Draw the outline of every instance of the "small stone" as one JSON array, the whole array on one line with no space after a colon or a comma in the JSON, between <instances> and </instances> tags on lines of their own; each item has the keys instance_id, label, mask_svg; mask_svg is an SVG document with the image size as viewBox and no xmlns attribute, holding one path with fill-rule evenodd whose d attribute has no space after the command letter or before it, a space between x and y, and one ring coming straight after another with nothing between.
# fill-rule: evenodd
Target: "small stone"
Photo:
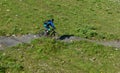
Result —
<instances>
[{"instance_id":1,"label":"small stone","mask_svg":"<svg viewBox=\"0 0 120 73\"><path fill-rule=\"evenodd\" d=\"M116 52L118 49L119 48L115 48Z\"/></svg>"},{"instance_id":2,"label":"small stone","mask_svg":"<svg viewBox=\"0 0 120 73\"><path fill-rule=\"evenodd\" d=\"M38 36L34 35L35 38Z\"/></svg>"},{"instance_id":3,"label":"small stone","mask_svg":"<svg viewBox=\"0 0 120 73\"><path fill-rule=\"evenodd\" d=\"M18 17L17 13L15 16Z\"/></svg>"},{"instance_id":4,"label":"small stone","mask_svg":"<svg viewBox=\"0 0 120 73\"><path fill-rule=\"evenodd\" d=\"M15 37L15 34L11 35L14 37Z\"/></svg>"},{"instance_id":5,"label":"small stone","mask_svg":"<svg viewBox=\"0 0 120 73\"><path fill-rule=\"evenodd\" d=\"M3 57L4 56L7 54L3 53Z\"/></svg>"},{"instance_id":6,"label":"small stone","mask_svg":"<svg viewBox=\"0 0 120 73\"><path fill-rule=\"evenodd\" d=\"M1 43L0 46L1 47L2 47Z\"/></svg>"},{"instance_id":7,"label":"small stone","mask_svg":"<svg viewBox=\"0 0 120 73\"><path fill-rule=\"evenodd\" d=\"M11 10L9 9L5 10L8 12Z\"/></svg>"}]
</instances>

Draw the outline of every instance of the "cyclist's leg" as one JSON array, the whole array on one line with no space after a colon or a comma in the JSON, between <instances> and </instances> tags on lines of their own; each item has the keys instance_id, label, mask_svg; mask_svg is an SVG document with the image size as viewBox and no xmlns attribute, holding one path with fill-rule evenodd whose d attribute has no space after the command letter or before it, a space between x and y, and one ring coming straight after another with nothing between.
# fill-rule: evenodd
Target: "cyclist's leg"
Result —
<instances>
[{"instance_id":1,"label":"cyclist's leg","mask_svg":"<svg viewBox=\"0 0 120 73\"><path fill-rule=\"evenodd\" d=\"M48 36L50 33L50 29L51 28L47 27L45 32L46 34L44 35Z\"/></svg>"},{"instance_id":2,"label":"cyclist's leg","mask_svg":"<svg viewBox=\"0 0 120 73\"><path fill-rule=\"evenodd\" d=\"M56 32L55 31L53 28L50 33L50 37L54 37Z\"/></svg>"}]
</instances>

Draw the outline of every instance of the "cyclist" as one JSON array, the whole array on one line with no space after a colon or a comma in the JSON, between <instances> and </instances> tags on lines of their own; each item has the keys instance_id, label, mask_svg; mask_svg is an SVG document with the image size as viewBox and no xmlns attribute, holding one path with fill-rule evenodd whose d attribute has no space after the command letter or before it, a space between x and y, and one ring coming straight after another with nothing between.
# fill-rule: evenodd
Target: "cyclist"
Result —
<instances>
[{"instance_id":1,"label":"cyclist","mask_svg":"<svg viewBox=\"0 0 120 73\"><path fill-rule=\"evenodd\" d=\"M55 29L54 23L54 19L50 19L52 20L47 20L44 22L44 26L46 30L45 35L49 35L51 29L50 28L51 25L52 29Z\"/></svg>"}]
</instances>

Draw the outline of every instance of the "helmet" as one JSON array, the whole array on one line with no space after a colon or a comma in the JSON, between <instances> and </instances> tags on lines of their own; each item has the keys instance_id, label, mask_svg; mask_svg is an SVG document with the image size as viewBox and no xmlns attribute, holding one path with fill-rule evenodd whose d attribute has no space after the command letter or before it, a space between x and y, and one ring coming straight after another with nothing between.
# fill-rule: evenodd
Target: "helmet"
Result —
<instances>
[{"instance_id":1,"label":"helmet","mask_svg":"<svg viewBox=\"0 0 120 73\"><path fill-rule=\"evenodd\" d=\"M55 19L51 19L53 23L54 20Z\"/></svg>"}]
</instances>

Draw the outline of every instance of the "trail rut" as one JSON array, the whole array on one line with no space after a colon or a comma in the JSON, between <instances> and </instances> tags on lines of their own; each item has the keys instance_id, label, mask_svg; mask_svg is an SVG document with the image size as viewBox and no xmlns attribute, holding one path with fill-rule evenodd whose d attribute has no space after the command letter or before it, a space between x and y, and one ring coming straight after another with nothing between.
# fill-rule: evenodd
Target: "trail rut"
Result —
<instances>
[{"instance_id":1,"label":"trail rut","mask_svg":"<svg viewBox=\"0 0 120 73\"><path fill-rule=\"evenodd\" d=\"M8 37L4 36L0 36L0 50L2 50L6 48L6 47L10 47L15 46L18 44L24 43L28 43L32 42L30 41L34 39L41 38L36 34L37 35L31 34L26 34L28 35L23 35L19 37L13 36ZM120 41L101 41L91 40L87 39L74 36L70 35L65 35L61 36L57 39L65 42L79 41L84 40L90 42L92 42L106 46L120 48Z\"/></svg>"}]
</instances>

